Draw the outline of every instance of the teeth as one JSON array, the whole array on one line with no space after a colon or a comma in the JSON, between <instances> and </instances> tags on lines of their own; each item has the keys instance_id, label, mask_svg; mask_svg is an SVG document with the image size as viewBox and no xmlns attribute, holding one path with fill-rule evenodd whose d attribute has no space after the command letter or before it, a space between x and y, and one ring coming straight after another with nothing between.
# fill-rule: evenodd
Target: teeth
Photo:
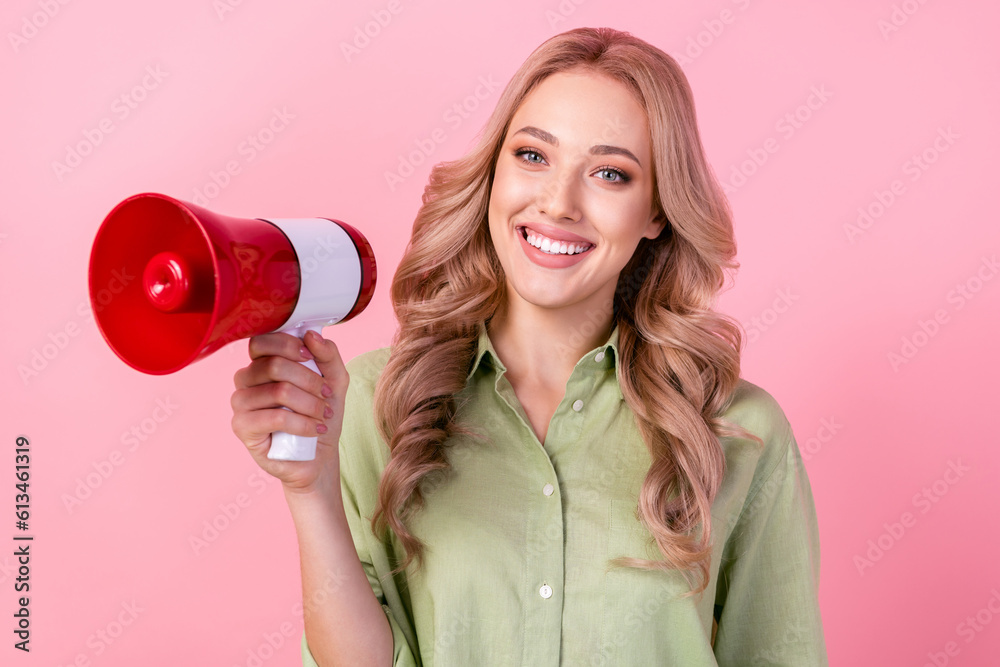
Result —
<instances>
[{"instance_id":1,"label":"teeth","mask_svg":"<svg viewBox=\"0 0 1000 667\"><path fill-rule=\"evenodd\" d=\"M571 243L556 241L534 233L525 229L528 243L548 254L578 254L590 249L592 246L588 243Z\"/></svg>"}]
</instances>

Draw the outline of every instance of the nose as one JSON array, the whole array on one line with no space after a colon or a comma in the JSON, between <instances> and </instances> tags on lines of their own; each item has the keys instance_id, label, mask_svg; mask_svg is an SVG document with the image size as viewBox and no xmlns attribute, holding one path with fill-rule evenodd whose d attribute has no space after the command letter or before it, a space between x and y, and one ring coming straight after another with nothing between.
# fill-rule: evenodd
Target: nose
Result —
<instances>
[{"instance_id":1,"label":"nose","mask_svg":"<svg viewBox=\"0 0 1000 667\"><path fill-rule=\"evenodd\" d=\"M554 169L549 172L550 176L541 183L541 189L537 197L537 205L540 213L543 213L556 220L576 220L580 218L578 184L576 176L576 169L567 167L560 169Z\"/></svg>"}]
</instances>

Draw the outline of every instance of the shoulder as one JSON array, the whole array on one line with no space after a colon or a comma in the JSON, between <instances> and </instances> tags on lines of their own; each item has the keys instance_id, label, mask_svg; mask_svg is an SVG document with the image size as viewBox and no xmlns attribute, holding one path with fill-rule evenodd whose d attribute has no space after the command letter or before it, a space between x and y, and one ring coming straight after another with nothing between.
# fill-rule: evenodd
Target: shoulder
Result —
<instances>
[{"instance_id":1,"label":"shoulder","mask_svg":"<svg viewBox=\"0 0 1000 667\"><path fill-rule=\"evenodd\" d=\"M389 357L390 348L381 348L361 354L344 363L350 377L345 400L345 411L340 441L341 467L352 470L355 475L361 470L370 477L378 472L388 460L388 449L377 428L374 411L374 396L376 383Z\"/></svg>"},{"instance_id":2,"label":"shoulder","mask_svg":"<svg viewBox=\"0 0 1000 667\"><path fill-rule=\"evenodd\" d=\"M391 347L384 347L359 354L344 364L350 378L349 389L355 387L371 394L378 379L390 356Z\"/></svg>"},{"instance_id":3,"label":"shoulder","mask_svg":"<svg viewBox=\"0 0 1000 667\"><path fill-rule=\"evenodd\" d=\"M721 439L725 450L728 466L741 468L748 473L752 470L753 486L762 483L781 463L798 454L792 427L784 411L774 396L761 387L741 378L732 394L727 406L718 417L726 426L742 428L762 440L760 444L745 436L728 436Z\"/></svg>"},{"instance_id":4,"label":"shoulder","mask_svg":"<svg viewBox=\"0 0 1000 667\"><path fill-rule=\"evenodd\" d=\"M727 405L720 415L721 419L746 429L766 442L778 438L788 437L791 433L791 426L784 411L775 398L767 391L759 386L741 378L733 392Z\"/></svg>"}]
</instances>

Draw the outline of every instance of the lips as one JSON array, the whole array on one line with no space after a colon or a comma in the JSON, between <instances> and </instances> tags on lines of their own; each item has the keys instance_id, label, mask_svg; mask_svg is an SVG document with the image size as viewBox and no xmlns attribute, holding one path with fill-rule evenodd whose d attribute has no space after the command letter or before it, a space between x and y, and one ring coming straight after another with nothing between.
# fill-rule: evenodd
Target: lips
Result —
<instances>
[{"instance_id":1,"label":"lips","mask_svg":"<svg viewBox=\"0 0 1000 667\"><path fill-rule=\"evenodd\" d=\"M556 255L564 254L573 255L583 254L592 250L595 246L587 242L582 242L578 243L572 242L563 242L550 239L526 228L521 228L520 236L522 241L544 253Z\"/></svg>"},{"instance_id":2,"label":"lips","mask_svg":"<svg viewBox=\"0 0 1000 667\"><path fill-rule=\"evenodd\" d=\"M528 230L521 226L516 226L515 231L517 241L527 259L532 263L545 269L567 269L578 264L584 260L596 246L585 241L581 243L574 244L556 241L551 243L546 239L541 242L542 247L549 245L559 246L559 252L553 252L551 247L544 250L532 243L538 243L543 237L533 230ZM527 240L530 235L532 241Z\"/></svg>"},{"instance_id":3,"label":"lips","mask_svg":"<svg viewBox=\"0 0 1000 667\"><path fill-rule=\"evenodd\" d=\"M518 232L524 234L525 228L537 234L548 238L552 241L556 241L568 243L585 244L595 245L590 240L576 234L542 223L531 222L522 224L517 226Z\"/></svg>"}]
</instances>

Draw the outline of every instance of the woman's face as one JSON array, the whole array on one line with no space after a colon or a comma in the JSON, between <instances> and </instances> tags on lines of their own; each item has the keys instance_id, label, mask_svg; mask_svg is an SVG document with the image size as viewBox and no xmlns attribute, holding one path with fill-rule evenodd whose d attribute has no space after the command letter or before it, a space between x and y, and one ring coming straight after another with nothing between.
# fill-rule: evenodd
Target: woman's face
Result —
<instances>
[{"instance_id":1,"label":"woman's face","mask_svg":"<svg viewBox=\"0 0 1000 667\"><path fill-rule=\"evenodd\" d=\"M604 75L578 70L548 76L528 95L513 117L497 160L488 211L490 234L507 278L509 299L519 298L545 309L571 307L575 316L595 314L609 310L618 278L642 238L656 238L666 221L656 218L652 203L653 173L651 146L645 112L624 85Z\"/></svg>"}]
</instances>

